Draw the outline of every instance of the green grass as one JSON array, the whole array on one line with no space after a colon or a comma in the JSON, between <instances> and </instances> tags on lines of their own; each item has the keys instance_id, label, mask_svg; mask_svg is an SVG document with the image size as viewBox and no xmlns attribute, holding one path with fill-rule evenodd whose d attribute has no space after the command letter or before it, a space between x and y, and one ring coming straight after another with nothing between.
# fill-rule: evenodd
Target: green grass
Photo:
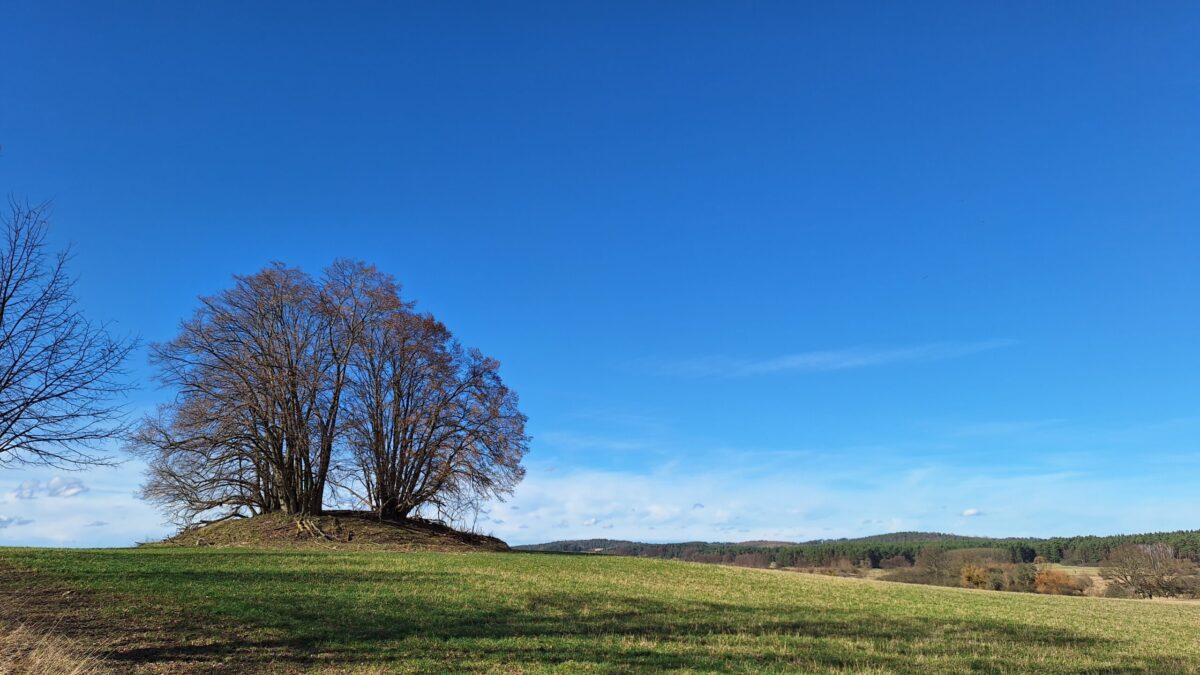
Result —
<instances>
[{"instance_id":1,"label":"green grass","mask_svg":"<svg viewBox=\"0 0 1200 675\"><path fill-rule=\"evenodd\" d=\"M938 588L633 558L524 554L367 553L152 548L90 551L0 549L0 564L39 584L82 589L107 623L117 627L154 617L169 624L174 643L150 648L125 641L109 657L131 668L214 661L239 664L238 669L379 669L393 671L594 669L600 671L675 669L702 671L1041 672L1200 672L1200 605L1043 596Z\"/></svg>"}]
</instances>

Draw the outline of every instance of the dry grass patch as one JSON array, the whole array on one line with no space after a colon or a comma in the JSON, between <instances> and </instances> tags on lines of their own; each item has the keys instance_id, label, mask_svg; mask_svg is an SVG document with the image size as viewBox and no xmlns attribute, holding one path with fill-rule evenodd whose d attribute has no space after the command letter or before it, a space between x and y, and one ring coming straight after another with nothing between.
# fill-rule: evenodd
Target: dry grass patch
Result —
<instances>
[{"instance_id":1,"label":"dry grass patch","mask_svg":"<svg viewBox=\"0 0 1200 675\"><path fill-rule=\"evenodd\" d=\"M50 675L80 675L104 672L94 647L88 647L55 635L51 632L17 624L0 625L0 673Z\"/></svg>"}]
</instances>

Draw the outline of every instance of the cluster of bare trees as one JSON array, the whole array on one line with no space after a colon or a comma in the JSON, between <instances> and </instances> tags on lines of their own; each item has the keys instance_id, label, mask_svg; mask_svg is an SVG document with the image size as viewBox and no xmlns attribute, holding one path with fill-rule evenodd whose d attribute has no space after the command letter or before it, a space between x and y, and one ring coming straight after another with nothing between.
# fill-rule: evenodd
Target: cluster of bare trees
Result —
<instances>
[{"instance_id":1,"label":"cluster of bare trees","mask_svg":"<svg viewBox=\"0 0 1200 675\"><path fill-rule=\"evenodd\" d=\"M1100 575L1120 591L1142 598L1167 597L1193 597L1200 593L1200 571L1192 561L1178 558L1173 547L1165 543L1131 544L1118 546L1100 566Z\"/></svg>"},{"instance_id":2,"label":"cluster of bare trees","mask_svg":"<svg viewBox=\"0 0 1200 675\"><path fill-rule=\"evenodd\" d=\"M0 237L0 464L30 463L76 466L108 462L106 443L122 437L151 467L143 493L182 524L267 512L318 514L330 498L344 493L386 518L405 518L429 506L450 515L511 491L523 476L521 461L529 445L516 396L499 378L497 361L461 347L444 325L402 300L393 278L359 262L337 261L318 278L279 264L236 280L232 288L201 300L201 305L172 341L152 346L152 361L176 398L132 428L125 424L121 397L130 387L122 367L136 341L111 337L107 325L91 323L76 308L72 280L65 272L68 253L51 254L46 247L46 209L13 202L2 218Z\"/></svg>"},{"instance_id":3,"label":"cluster of bare trees","mask_svg":"<svg viewBox=\"0 0 1200 675\"><path fill-rule=\"evenodd\" d=\"M337 261L318 280L297 269L276 264L250 276L236 277L234 287L201 300L201 306L169 343L152 345L152 358L164 383L176 391L175 400L141 422L130 446L147 460L151 471L143 493L184 524L269 512L317 514L335 491L344 491L385 518L404 518L428 506L447 512L510 492L523 475L521 461L528 443L516 396L499 378L497 361L461 347L442 324L403 301L393 278L359 262Z\"/></svg>"}]
</instances>

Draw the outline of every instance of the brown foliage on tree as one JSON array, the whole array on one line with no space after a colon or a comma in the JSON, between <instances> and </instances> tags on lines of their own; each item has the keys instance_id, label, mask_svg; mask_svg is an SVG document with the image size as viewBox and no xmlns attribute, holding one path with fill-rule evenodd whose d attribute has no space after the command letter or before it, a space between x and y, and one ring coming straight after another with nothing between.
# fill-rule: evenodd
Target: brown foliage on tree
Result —
<instances>
[{"instance_id":1,"label":"brown foliage on tree","mask_svg":"<svg viewBox=\"0 0 1200 675\"><path fill-rule=\"evenodd\" d=\"M66 274L67 252L48 254L45 242L47 227L46 206L31 207L12 202L3 222L0 243L0 465L30 463L69 467L109 462L99 454L101 443L119 436L125 429L119 396L130 390L121 367L135 344L132 340L111 337L105 325L89 322L78 309L73 292L74 281Z\"/></svg>"},{"instance_id":2,"label":"brown foliage on tree","mask_svg":"<svg viewBox=\"0 0 1200 675\"><path fill-rule=\"evenodd\" d=\"M963 565L959 573L960 585L965 588L983 589L988 587L990 579L988 569L979 565L969 563Z\"/></svg>"},{"instance_id":3,"label":"brown foliage on tree","mask_svg":"<svg viewBox=\"0 0 1200 675\"><path fill-rule=\"evenodd\" d=\"M1069 595L1075 593L1078 589L1071 576L1065 572L1049 568L1038 571L1034 579L1034 591L1041 594L1062 595Z\"/></svg>"}]
</instances>

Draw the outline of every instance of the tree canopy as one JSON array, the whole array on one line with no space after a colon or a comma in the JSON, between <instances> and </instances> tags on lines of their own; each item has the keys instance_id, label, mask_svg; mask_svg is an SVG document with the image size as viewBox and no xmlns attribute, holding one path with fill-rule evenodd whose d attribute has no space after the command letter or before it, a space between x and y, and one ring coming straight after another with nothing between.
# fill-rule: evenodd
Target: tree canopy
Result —
<instances>
[{"instance_id":1,"label":"tree canopy","mask_svg":"<svg viewBox=\"0 0 1200 675\"><path fill-rule=\"evenodd\" d=\"M182 525L267 512L317 514L334 493L343 492L384 517L404 518L428 506L449 513L510 492L524 475L520 463L529 445L516 395L500 381L498 361L461 347L446 327L401 298L396 280L363 263L338 260L317 279L296 268L275 264L253 275L235 277L233 287L204 299L173 340L152 346L152 360L163 383L177 392L174 400L140 423L130 447L149 461L149 478L142 491Z\"/></svg>"}]
</instances>

